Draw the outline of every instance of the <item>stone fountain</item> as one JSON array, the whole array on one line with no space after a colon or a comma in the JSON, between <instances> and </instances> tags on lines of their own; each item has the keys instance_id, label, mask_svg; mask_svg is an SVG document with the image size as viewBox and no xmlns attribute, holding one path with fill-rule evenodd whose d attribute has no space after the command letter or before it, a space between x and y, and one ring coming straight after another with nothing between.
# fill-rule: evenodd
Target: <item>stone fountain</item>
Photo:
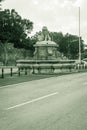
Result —
<instances>
[{"instance_id":1,"label":"stone fountain","mask_svg":"<svg viewBox=\"0 0 87 130\"><path fill-rule=\"evenodd\" d=\"M49 36L49 32L47 28L48 27L44 27L43 26L42 31L38 36L38 42L36 42L35 46L34 44L35 50L34 55L34 59L38 60L42 60L40 61L45 60L46 60L46 62L49 60L54 60L58 57L57 54L58 54L57 51L57 47L58 47L56 43L52 41L51 42L51 37Z\"/></svg>"},{"instance_id":2,"label":"stone fountain","mask_svg":"<svg viewBox=\"0 0 87 130\"><path fill-rule=\"evenodd\" d=\"M35 48L34 56L32 60L18 60L17 62L17 66L20 68L25 69L29 69L29 73L41 74L45 73L43 74L49 74L59 72L60 69L61 71L61 65L63 62L64 61L60 62L59 57L58 53L59 55L57 48L58 50L58 45L53 41L52 41L48 31L47 27L44 26L42 29L42 33L41 31L38 36L38 40L34 46Z\"/></svg>"}]
</instances>

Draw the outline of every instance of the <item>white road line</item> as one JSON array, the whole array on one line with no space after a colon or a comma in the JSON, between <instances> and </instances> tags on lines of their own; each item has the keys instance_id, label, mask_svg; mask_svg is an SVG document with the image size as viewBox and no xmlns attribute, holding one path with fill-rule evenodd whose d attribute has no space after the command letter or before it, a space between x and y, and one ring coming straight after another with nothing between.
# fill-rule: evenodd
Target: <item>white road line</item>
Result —
<instances>
[{"instance_id":1,"label":"white road line","mask_svg":"<svg viewBox=\"0 0 87 130\"><path fill-rule=\"evenodd\" d=\"M14 105L16 106L11 106L11 107L4 109L7 110L14 109L15 108L23 106L28 104L33 103L40 100L44 99L48 97L53 96L58 94L58 92L54 92L56 93L52 93L48 95L47 95L34 99L30 101L25 102L20 104Z\"/></svg>"}]
</instances>

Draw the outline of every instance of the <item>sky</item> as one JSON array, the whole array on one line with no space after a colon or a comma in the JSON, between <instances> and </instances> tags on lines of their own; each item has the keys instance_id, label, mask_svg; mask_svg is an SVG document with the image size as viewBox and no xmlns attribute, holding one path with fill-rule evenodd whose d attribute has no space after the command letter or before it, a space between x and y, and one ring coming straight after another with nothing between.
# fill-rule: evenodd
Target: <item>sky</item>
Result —
<instances>
[{"instance_id":1,"label":"sky","mask_svg":"<svg viewBox=\"0 0 87 130\"><path fill-rule=\"evenodd\" d=\"M34 27L32 32L31 35L34 35L35 33L36 32L41 31L43 26L47 26L47 27L49 31L58 32L62 32L64 34L68 33L71 34L80 36L79 35L79 6L80 8L80 29L81 35L83 39L85 44L87 44L87 0L4 0L6 1L2 2L2 8L5 9L14 9L19 13L17 14L21 15L23 19L24 18L28 19L34 23Z\"/></svg>"}]
</instances>

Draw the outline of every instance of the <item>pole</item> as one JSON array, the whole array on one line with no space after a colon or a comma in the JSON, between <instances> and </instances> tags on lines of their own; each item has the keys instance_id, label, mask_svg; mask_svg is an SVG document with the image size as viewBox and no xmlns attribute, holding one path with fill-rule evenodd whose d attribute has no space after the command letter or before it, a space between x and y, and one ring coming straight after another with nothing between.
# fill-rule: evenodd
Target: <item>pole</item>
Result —
<instances>
[{"instance_id":1,"label":"pole","mask_svg":"<svg viewBox=\"0 0 87 130\"><path fill-rule=\"evenodd\" d=\"M11 77L13 74L13 68L11 66L10 73Z\"/></svg>"},{"instance_id":2,"label":"pole","mask_svg":"<svg viewBox=\"0 0 87 130\"><path fill-rule=\"evenodd\" d=\"M4 78L4 68L2 68L2 78Z\"/></svg>"},{"instance_id":3,"label":"pole","mask_svg":"<svg viewBox=\"0 0 87 130\"><path fill-rule=\"evenodd\" d=\"M80 6L79 8L79 63L81 63L81 47L80 34Z\"/></svg>"}]
</instances>

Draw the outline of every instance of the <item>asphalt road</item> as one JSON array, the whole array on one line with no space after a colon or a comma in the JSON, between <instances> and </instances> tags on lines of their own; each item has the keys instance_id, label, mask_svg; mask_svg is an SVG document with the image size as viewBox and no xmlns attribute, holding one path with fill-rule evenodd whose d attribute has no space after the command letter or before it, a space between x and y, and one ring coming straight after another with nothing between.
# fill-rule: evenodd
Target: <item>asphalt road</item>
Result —
<instances>
[{"instance_id":1,"label":"asphalt road","mask_svg":"<svg viewBox=\"0 0 87 130\"><path fill-rule=\"evenodd\" d=\"M87 73L81 73L79 74L73 74L62 76L44 79L22 83L14 85L7 86L0 88L0 130L87 130Z\"/></svg>"}]
</instances>

